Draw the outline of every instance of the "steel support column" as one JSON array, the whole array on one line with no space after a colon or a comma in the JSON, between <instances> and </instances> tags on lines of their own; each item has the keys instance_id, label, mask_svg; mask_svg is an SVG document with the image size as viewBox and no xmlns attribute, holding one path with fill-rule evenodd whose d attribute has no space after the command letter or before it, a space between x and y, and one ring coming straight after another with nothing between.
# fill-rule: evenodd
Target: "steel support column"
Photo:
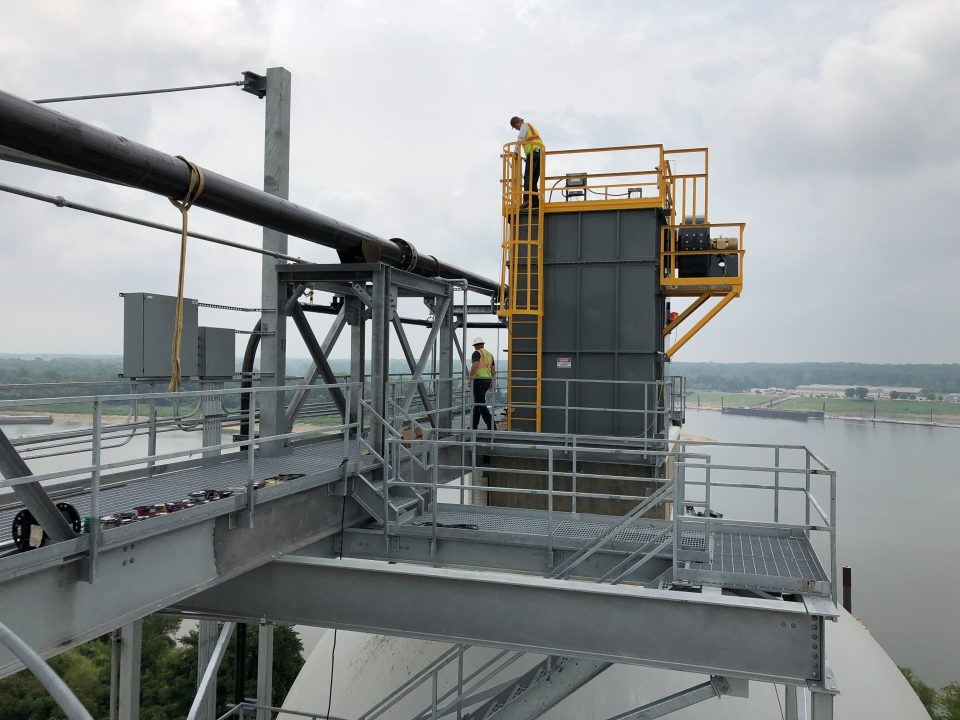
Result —
<instances>
[{"instance_id":1,"label":"steel support column","mask_svg":"<svg viewBox=\"0 0 960 720\"><path fill-rule=\"evenodd\" d=\"M120 630L120 660L119 675L118 716L119 720L138 720L139 715L142 632L142 620L137 620L124 626Z\"/></svg>"},{"instance_id":2,"label":"steel support column","mask_svg":"<svg viewBox=\"0 0 960 720\"><path fill-rule=\"evenodd\" d=\"M448 313L441 326L439 336L439 354L437 388L438 405L441 410L439 414L439 426L443 428L450 428L452 424L453 386L453 360L455 336L452 313ZM439 301L435 299L434 304L435 310ZM451 301L453 294L452 287L450 291Z\"/></svg>"},{"instance_id":3,"label":"steel support column","mask_svg":"<svg viewBox=\"0 0 960 720\"><path fill-rule=\"evenodd\" d=\"M225 654L235 625L233 622L225 622L217 640L210 658L203 670L200 682L192 704L187 716L187 720L198 720L200 711L206 694L211 685L215 687L218 669Z\"/></svg>"},{"instance_id":4,"label":"steel support column","mask_svg":"<svg viewBox=\"0 0 960 720\"><path fill-rule=\"evenodd\" d=\"M367 309L358 297L348 296L344 298L347 311L347 318L350 325L351 340L350 349L350 381L353 386L352 391L354 395L351 399L351 407L355 409L358 418L362 418L364 414L361 408L360 399L364 397L366 388L365 377L366 370L365 355L366 339L365 332ZM357 432L362 432L361 426Z\"/></svg>"},{"instance_id":5,"label":"steel support column","mask_svg":"<svg viewBox=\"0 0 960 720\"><path fill-rule=\"evenodd\" d=\"M213 655L219 631L218 624L215 620L200 619L198 630L198 648L197 681L196 685L199 691L202 681L204 672ZM197 720L214 720L216 716L216 683L212 683L207 689L205 695L199 705Z\"/></svg>"},{"instance_id":6,"label":"steel support column","mask_svg":"<svg viewBox=\"0 0 960 720\"><path fill-rule=\"evenodd\" d=\"M264 192L288 200L289 192L290 115L291 105L291 73L282 67L267 69L266 79L265 118ZM281 306L286 299L278 281L276 267L282 262L266 254L262 259L262 307L264 311L261 317L261 373L268 378L268 384L279 387L285 385L286 347L286 319L281 312ZM285 433L284 395L280 393L264 393L260 399L260 425L262 437ZM263 227L263 249L286 254L288 246L287 234ZM263 447L267 451L279 449L277 443L270 443Z\"/></svg>"},{"instance_id":7,"label":"steel support column","mask_svg":"<svg viewBox=\"0 0 960 720\"><path fill-rule=\"evenodd\" d=\"M375 412L382 417L386 418L386 405L387 383L389 375L389 355L390 321L394 311L394 299L390 278L390 269L382 265L373 275L371 349L371 404ZM382 456L384 452L384 429L381 423L374 421L371 433L372 444L375 451Z\"/></svg>"},{"instance_id":8,"label":"steel support column","mask_svg":"<svg viewBox=\"0 0 960 720\"><path fill-rule=\"evenodd\" d=\"M271 720L271 713L267 708L272 706L273 682L274 634L274 624L262 622L259 626L258 643L257 682L257 711L256 720Z\"/></svg>"}]
</instances>

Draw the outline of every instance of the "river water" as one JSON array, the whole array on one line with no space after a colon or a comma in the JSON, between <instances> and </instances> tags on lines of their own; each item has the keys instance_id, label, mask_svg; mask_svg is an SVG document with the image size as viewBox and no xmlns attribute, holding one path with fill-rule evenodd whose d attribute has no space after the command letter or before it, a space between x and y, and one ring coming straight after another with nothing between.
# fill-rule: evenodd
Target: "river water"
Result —
<instances>
[{"instance_id":1,"label":"river water","mask_svg":"<svg viewBox=\"0 0 960 720\"><path fill-rule=\"evenodd\" d=\"M960 429L831 420L804 422L726 415L714 411L689 409L685 432L725 442L804 444L838 472L838 562L853 567L855 613L898 664L911 666L926 682L938 686L960 679L960 538L957 519L960 514L960 465L956 449L960 446ZM737 518L744 506L758 512L771 508L769 497L761 503L754 492L740 491L742 495L715 493L713 507ZM201 447L201 433L171 432L160 435L159 453ZM773 457L760 457L753 451L731 448L710 454L714 462L773 465ZM35 473L80 465L90 457L76 455L30 462ZM141 457L146 453L145 438L139 437L126 446L105 452L105 461ZM46 426L10 426L3 428L12 436L78 428L80 424L58 423ZM312 648L318 635L316 631L305 633L304 642ZM825 502L823 491L816 496Z\"/></svg>"},{"instance_id":2,"label":"river water","mask_svg":"<svg viewBox=\"0 0 960 720\"><path fill-rule=\"evenodd\" d=\"M804 444L837 473L838 519L838 563L853 567L853 611L898 664L910 666L928 683L937 686L960 679L960 466L957 451L960 446L960 429L833 420L803 422L731 415L696 409L687 412L686 432L725 442ZM753 453L731 449L727 458L750 464L758 460Z\"/></svg>"}]
</instances>

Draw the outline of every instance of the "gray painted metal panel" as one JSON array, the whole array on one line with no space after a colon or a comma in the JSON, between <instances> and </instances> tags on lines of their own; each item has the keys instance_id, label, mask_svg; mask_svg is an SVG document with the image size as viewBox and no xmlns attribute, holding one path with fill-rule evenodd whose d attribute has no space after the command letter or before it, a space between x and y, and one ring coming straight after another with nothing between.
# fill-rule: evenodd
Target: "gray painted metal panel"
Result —
<instances>
[{"instance_id":1,"label":"gray painted metal panel","mask_svg":"<svg viewBox=\"0 0 960 720\"><path fill-rule=\"evenodd\" d=\"M236 368L235 330L231 328L205 327L198 328L198 375L203 378L232 378Z\"/></svg>"},{"instance_id":2,"label":"gray painted metal panel","mask_svg":"<svg viewBox=\"0 0 960 720\"><path fill-rule=\"evenodd\" d=\"M177 604L179 610L241 618L265 618L275 621L496 647L761 680L798 684L817 679L824 618L807 614L802 604L585 583L497 573L423 567L358 560L339 560L287 556Z\"/></svg>"},{"instance_id":3,"label":"gray painted metal panel","mask_svg":"<svg viewBox=\"0 0 960 720\"><path fill-rule=\"evenodd\" d=\"M177 299L173 296L145 293L124 293L124 343L123 376L130 378L170 378L172 369L171 354ZM181 372L184 377L196 377L198 370L198 303L197 299L183 298L183 328L181 350Z\"/></svg>"},{"instance_id":4,"label":"gray painted metal panel","mask_svg":"<svg viewBox=\"0 0 960 720\"><path fill-rule=\"evenodd\" d=\"M663 377L658 355L663 351L662 330L666 303L660 292L658 262L660 229L663 219L657 210L633 210L546 214L544 232L544 302L542 372L544 378L631 380L655 381ZM570 386L569 395L562 383L545 382L541 391L544 405L575 405L651 411L649 417L619 413L543 411L543 431L552 432L566 431L595 434L637 435L646 430L663 430L653 425L657 395L610 385Z\"/></svg>"}]
</instances>

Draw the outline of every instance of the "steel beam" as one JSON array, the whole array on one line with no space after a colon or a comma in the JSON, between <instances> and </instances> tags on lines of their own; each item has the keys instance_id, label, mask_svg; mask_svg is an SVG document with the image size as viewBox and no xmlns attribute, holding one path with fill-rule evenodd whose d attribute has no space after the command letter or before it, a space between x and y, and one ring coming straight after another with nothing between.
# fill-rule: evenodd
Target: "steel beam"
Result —
<instances>
[{"instance_id":1,"label":"steel beam","mask_svg":"<svg viewBox=\"0 0 960 720\"><path fill-rule=\"evenodd\" d=\"M53 502L39 483L33 482L13 486L14 494L29 510L53 542L57 542L74 538L76 534L69 526ZM6 434L0 428L0 474L7 480L29 476L33 473L11 443Z\"/></svg>"},{"instance_id":2,"label":"steel beam","mask_svg":"<svg viewBox=\"0 0 960 720\"><path fill-rule=\"evenodd\" d=\"M257 499L257 523L253 529L231 529L230 515L217 508L217 502L202 507L221 514L184 526L184 513L102 533L97 584L73 582L83 576L79 573L85 540L81 538L4 559L0 563L39 563L33 567L23 566L0 583L0 602L6 623L44 657L49 657L166 607L190 595L260 565L279 553L291 552L330 535L367 519L368 514L348 498L341 518L342 498L330 496L328 486L319 486L271 500ZM0 678L21 668L19 661L0 647ZM152 536L141 535L151 522L159 531ZM341 468L330 468L331 480L341 477ZM229 499L220 501L226 509L231 507ZM72 550L64 557L61 547Z\"/></svg>"},{"instance_id":3,"label":"steel beam","mask_svg":"<svg viewBox=\"0 0 960 720\"><path fill-rule=\"evenodd\" d=\"M260 618L282 622L412 637L450 643L464 643L752 679L795 684L816 680L824 617L808 614L803 604L736 597L547 579L534 577L357 560L287 556L179 603L178 609L209 615ZM491 612L491 608L511 608L509 613Z\"/></svg>"},{"instance_id":4,"label":"steel beam","mask_svg":"<svg viewBox=\"0 0 960 720\"><path fill-rule=\"evenodd\" d=\"M142 631L142 620L138 619L121 627L119 636L120 640L118 715L119 720L139 720Z\"/></svg>"},{"instance_id":5,"label":"steel beam","mask_svg":"<svg viewBox=\"0 0 960 720\"><path fill-rule=\"evenodd\" d=\"M320 344L310 326L305 314L298 304L294 304L290 314L310 354L314 364L318 369L325 384L332 385L338 385L338 380ZM346 399L342 389L338 387L332 387L329 391L337 408L344 422L346 422Z\"/></svg>"},{"instance_id":6,"label":"steel beam","mask_svg":"<svg viewBox=\"0 0 960 720\"><path fill-rule=\"evenodd\" d=\"M438 346L438 366L437 389L438 405L441 410L439 414L439 426L445 428L452 428L452 412L451 408L453 403L453 362L454 344L456 340L452 314L448 314L441 327ZM453 292L451 287L449 298L452 300ZM436 308L436 300L433 307Z\"/></svg>"},{"instance_id":7,"label":"steel beam","mask_svg":"<svg viewBox=\"0 0 960 720\"><path fill-rule=\"evenodd\" d=\"M189 185L190 171L184 162L175 157L5 92L0 92L0 145L165 197L183 198ZM338 251L341 260L383 262L424 275L467 279L470 284L489 293L498 292L498 283L416 251L409 243L380 237L205 169L205 188L196 206L330 247Z\"/></svg>"}]
</instances>

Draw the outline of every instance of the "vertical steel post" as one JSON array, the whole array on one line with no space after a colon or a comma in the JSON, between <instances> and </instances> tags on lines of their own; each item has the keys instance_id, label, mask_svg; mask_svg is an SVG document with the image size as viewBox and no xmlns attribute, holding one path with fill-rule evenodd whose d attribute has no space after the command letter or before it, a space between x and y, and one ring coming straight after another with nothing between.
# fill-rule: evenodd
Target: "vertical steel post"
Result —
<instances>
[{"instance_id":1,"label":"vertical steel post","mask_svg":"<svg viewBox=\"0 0 960 720\"><path fill-rule=\"evenodd\" d=\"M206 668L212 656L219 633L218 623L214 620L201 619L199 622L198 631L197 660L198 658L196 684L199 689ZM212 683L208 688L200 706L197 716L197 720L214 720L216 716L216 684Z\"/></svg>"},{"instance_id":2,"label":"vertical steel post","mask_svg":"<svg viewBox=\"0 0 960 720\"><path fill-rule=\"evenodd\" d=\"M553 449L551 446L548 450L548 489L547 504L548 536L547 561L548 570L552 570L554 565L554 551L553 547L554 543L553 516L554 468L554 460Z\"/></svg>"},{"instance_id":3,"label":"vertical steel post","mask_svg":"<svg viewBox=\"0 0 960 720\"><path fill-rule=\"evenodd\" d=\"M209 447L222 444L222 430L221 395L203 395L201 399L202 429L202 447ZM201 380L200 385L201 389L216 391L223 389L223 382ZM205 464L209 464L212 460L221 454L220 449L205 451L202 455Z\"/></svg>"},{"instance_id":4,"label":"vertical steel post","mask_svg":"<svg viewBox=\"0 0 960 720\"><path fill-rule=\"evenodd\" d=\"M798 710L798 687L790 685L785 685L785 693L784 697L785 711L784 720L801 720Z\"/></svg>"},{"instance_id":5,"label":"vertical steel post","mask_svg":"<svg viewBox=\"0 0 960 720\"><path fill-rule=\"evenodd\" d=\"M141 651L142 635L142 620L137 620L122 627L120 631L120 655L118 709L118 720L139 720Z\"/></svg>"},{"instance_id":6,"label":"vertical steel post","mask_svg":"<svg viewBox=\"0 0 960 720\"><path fill-rule=\"evenodd\" d=\"M572 494L571 501L571 513L577 513L577 441L576 436L573 436L572 443L571 477L571 490Z\"/></svg>"},{"instance_id":7,"label":"vertical steel post","mask_svg":"<svg viewBox=\"0 0 960 720\"><path fill-rule=\"evenodd\" d=\"M96 582L96 566L99 547L100 517L101 441L102 411L102 401L98 396L94 401L92 448L92 464L94 468L92 474L90 502L90 521L88 567L88 582L92 583Z\"/></svg>"},{"instance_id":8,"label":"vertical steel post","mask_svg":"<svg viewBox=\"0 0 960 720\"><path fill-rule=\"evenodd\" d=\"M247 459L247 491L246 524L248 528L253 528L253 516L255 501L255 440L256 434L255 429L257 394L254 388L249 388L248 417L248 439L249 443L246 447ZM263 427L261 423L261 438L263 434Z\"/></svg>"},{"instance_id":9,"label":"vertical steel post","mask_svg":"<svg viewBox=\"0 0 960 720\"><path fill-rule=\"evenodd\" d=\"M386 403L387 383L389 372L389 329L392 312L392 292L389 267L382 266L373 274L371 352L371 402L373 411L381 417L386 418ZM372 418L371 441L375 452L382 456L384 452L384 443L385 429L380 421Z\"/></svg>"},{"instance_id":10,"label":"vertical steel post","mask_svg":"<svg viewBox=\"0 0 960 720\"><path fill-rule=\"evenodd\" d=\"M148 456L152 456L156 455L157 449L157 402L156 398L149 399L148 430ZM156 461L150 459L147 464L148 477L152 477ZM149 388L151 394L155 392L157 387L151 382Z\"/></svg>"},{"instance_id":11,"label":"vertical steel post","mask_svg":"<svg viewBox=\"0 0 960 720\"><path fill-rule=\"evenodd\" d=\"M780 447L778 446L774 448L775 460L775 468L777 469L774 474L774 523L779 522L780 510L780 475L779 471L780 463Z\"/></svg>"},{"instance_id":12,"label":"vertical steel post","mask_svg":"<svg viewBox=\"0 0 960 720\"><path fill-rule=\"evenodd\" d=\"M439 335L438 382L439 380L437 405L441 410L439 417L438 427L452 428L453 382L453 366L454 344L453 314L449 312L443 322ZM453 287L449 286L448 291L453 302ZM434 299L435 307L439 305L440 300Z\"/></svg>"},{"instance_id":13,"label":"vertical steel post","mask_svg":"<svg viewBox=\"0 0 960 720\"><path fill-rule=\"evenodd\" d=\"M284 199L289 197L291 73L283 67L267 68L265 106L264 191ZM261 374L268 378L271 385L279 387L285 385L286 347L286 319L280 311L286 298L279 285L276 268L284 262L264 254L261 267L262 301L261 329L264 333L261 338ZM261 399L261 435L265 437L286 433L285 407L285 394L276 391ZM271 229L263 228L263 249L287 254L288 239L286 234ZM267 446L268 451L278 449L283 443L278 441Z\"/></svg>"},{"instance_id":14,"label":"vertical steel post","mask_svg":"<svg viewBox=\"0 0 960 720\"><path fill-rule=\"evenodd\" d=\"M117 720L119 693L119 665L120 637L119 630L115 630L110 633L111 656L110 679L109 714L109 720Z\"/></svg>"},{"instance_id":15,"label":"vertical steel post","mask_svg":"<svg viewBox=\"0 0 960 720\"><path fill-rule=\"evenodd\" d=\"M267 708L273 705L272 701L273 685L274 628L272 624L263 622L259 625L258 644L257 689L257 705L256 716L257 720L271 720L272 714Z\"/></svg>"},{"instance_id":16,"label":"vertical steel post","mask_svg":"<svg viewBox=\"0 0 960 720\"><path fill-rule=\"evenodd\" d=\"M234 657L234 703L239 705L245 702L245 690L247 670L246 662L247 646L247 627L246 623L238 622L236 626L235 659Z\"/></svg>"},{"instance_id":17,"label":"vertical steel post","mask_svg":"<svg viewBox=\"0 0 960 720\"><path fill-rule=\"evenodd\" d=\"M808 527L806 534L809 538L809 527L811 520L811 504L810 500L811 484L811 455L809 449L805 447L805 501L805 523Z\"/></svg>"},{"instance_id":18,"label":"vertical steel post","mask_svg":"<svg viewBox=\"0 0 960 720\"><path fill-rule=\"evenodd\" d=\"M437 557L437 550L438 534L437 525L438 521L437 514L438 492L439 439L435 439L432 449L433 461L431 479L432 484L431 493L432 531L431 556L432 560L436 561Z\"/></svg>"}]
</instances>

